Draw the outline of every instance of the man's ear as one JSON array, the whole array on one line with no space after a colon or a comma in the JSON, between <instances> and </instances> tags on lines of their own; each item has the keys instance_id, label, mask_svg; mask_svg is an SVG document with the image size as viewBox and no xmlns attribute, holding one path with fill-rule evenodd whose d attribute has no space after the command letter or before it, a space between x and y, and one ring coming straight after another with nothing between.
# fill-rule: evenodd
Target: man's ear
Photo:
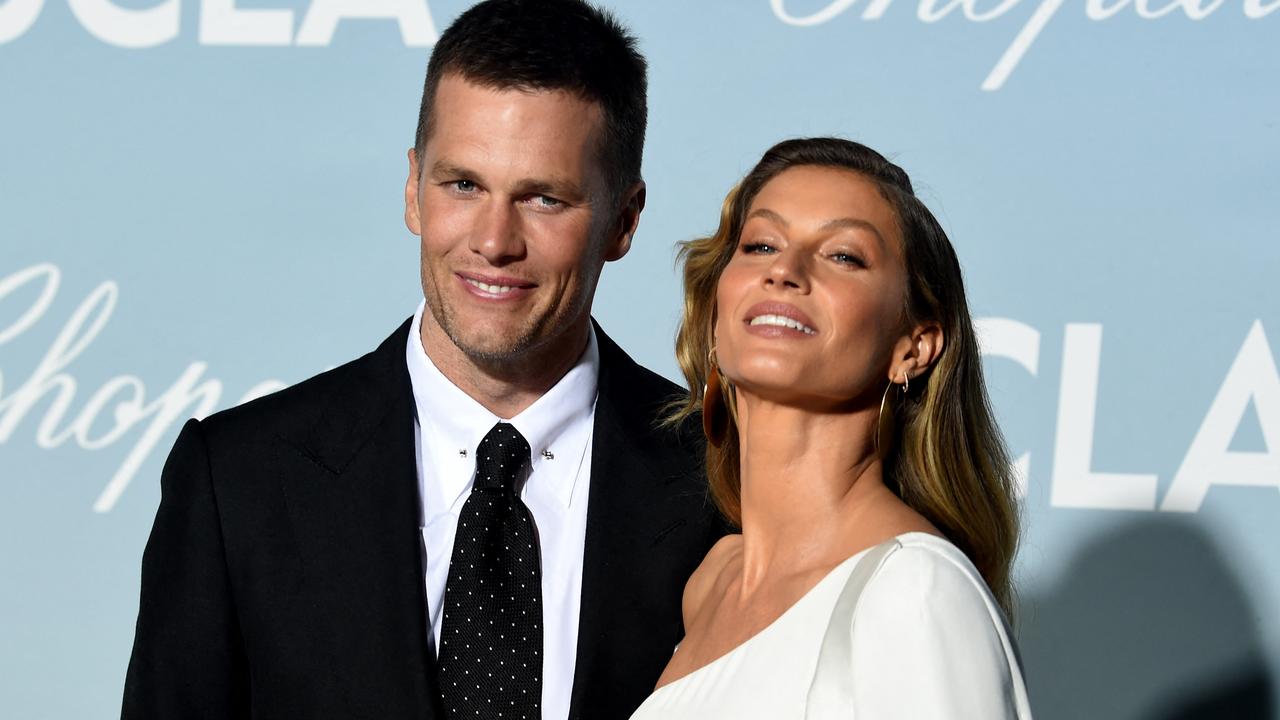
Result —
<instances>
[{"instance_id":1,"label":"man's ear","mask_svg":"<svg viewBox=\"0 0 1280 720\"><path fill-rule=\"evenodd\" d=\"M418 203L420 172L417 153L414 148L410 148L407 153L409 166L408 175L405 186L405 223L408 229L415 235L421 235L421 222Z\"/></svg>"},{"instance_id":2,"label":"man's ear","mask_svg":"<svg viewBox=\"0 0 1280 720\"><path fill-rule=\"evenodd\" d=\"M930 321L915 326L909 335L904 335L899 341L895 349L894 359L890 367L889 382L902 383L905 378L915 378L927 371L941 354L945 343L944 333L939 323Z\"/></svg>"},{"instance_id":3,"label":"man's ear","mask_svg":"<svg viewBox=\"0 0 1280 720\"><path fill-rule=\"evenodd\" d=\"M646 187L643 181L638 181L626 191L609 235L604 256L605 261L614 261L620 259L630 251L633 236L637 229L641 213L645 205L646 195Z\"/></svg>"}]
</instances>

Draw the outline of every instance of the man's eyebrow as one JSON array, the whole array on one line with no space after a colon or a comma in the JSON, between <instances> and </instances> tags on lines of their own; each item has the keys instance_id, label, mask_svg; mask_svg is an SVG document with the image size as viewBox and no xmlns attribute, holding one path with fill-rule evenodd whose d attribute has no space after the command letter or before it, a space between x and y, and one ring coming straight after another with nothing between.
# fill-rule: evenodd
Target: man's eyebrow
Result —
<instances>
[{"instance_id":1,"label":"man's eyebrow","mask_svg":"<svg viewBox=\"0 0 1280 720\"><path fill-rule=\"evenodd\" d=\"M566 178L551 177L544 179L522 179L515 184L516 193L522 195L546 195L569 201L579 201L585 198L585 194L580 186L575 182Z\"/></svg>"},{"instance_id":2,"label":"man's eyebrow","mask_svg":"<svg viewBox=\"0 0 1280 720\"><path fill-rule=\"evenodd\" d=\"M518 180L514 186L514 193L522 195L547 195L570 201L580 201L586 196L579 184L567 178L553 176L548 178L529 178ZM474 179L479 174L467 168L444 161L439 161L431 166L431 177L438 177Z\"/></svg>"},{"instance_id":3,"label":"man's eyebrow","mask_svg":"<svg viewBox=\"0 0 1280 720\"><path fill-rule=\"evenodd\" d=\"M438 161L432 165L430 173L434 177L450 177L454 176L465 177L472 177L476 174L468 169L446 162Z\"/></svg>"}]
</instances>

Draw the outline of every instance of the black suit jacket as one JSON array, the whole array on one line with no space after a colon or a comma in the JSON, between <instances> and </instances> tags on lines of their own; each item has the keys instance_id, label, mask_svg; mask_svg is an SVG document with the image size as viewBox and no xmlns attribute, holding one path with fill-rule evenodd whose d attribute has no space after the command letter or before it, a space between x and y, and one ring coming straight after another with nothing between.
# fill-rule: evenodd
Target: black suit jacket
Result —
<instances>
[{"instance_id":1,"label":"black suit jacket","mask_svg":"<svg viewBox=\"0 0 1280 720\"><path fill-rule=\"evenodd\" d=\"M143 558L140 608L121 715L127 720L205 718L378 718L441 718L433 654L428 650L411 386L405 362L406 322L371 354L285 390L184 426L162 472L162 499ZM626 718L650 692L681 635L682 586L722 530L707 498L701 467L702 438L693 425L668 431L654 424L664 404L681 391L674 385L636 364L597 328L600 355L577 657L571 707L573 718Z\"/></svg>"}]
</instances>

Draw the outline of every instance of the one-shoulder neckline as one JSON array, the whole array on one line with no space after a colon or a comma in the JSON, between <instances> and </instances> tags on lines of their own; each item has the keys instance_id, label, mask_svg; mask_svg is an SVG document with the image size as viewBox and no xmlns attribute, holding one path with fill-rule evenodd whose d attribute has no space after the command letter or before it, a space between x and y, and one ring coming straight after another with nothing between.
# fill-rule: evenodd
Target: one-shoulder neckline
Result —
<instances>
[{"instance_id":1,"label":"one-shoulder neckline","mask_svg":"<svg viewBox=\"0 0 1280 720\"><path fill-rule=\"evenodd\" d=\"M686 682L726 662L759 639L772 631L813 597L845 568L876 548L891 542L902 544L904 539L919 536L950 545L949 540L932 534L920 531L912 531L896 535L872 546L863 549L842 561L830 570L799 598L767 625L737 645L714 659L682 676L655 689L651 695L657 695Z\"/></svg>"}]
</instances>

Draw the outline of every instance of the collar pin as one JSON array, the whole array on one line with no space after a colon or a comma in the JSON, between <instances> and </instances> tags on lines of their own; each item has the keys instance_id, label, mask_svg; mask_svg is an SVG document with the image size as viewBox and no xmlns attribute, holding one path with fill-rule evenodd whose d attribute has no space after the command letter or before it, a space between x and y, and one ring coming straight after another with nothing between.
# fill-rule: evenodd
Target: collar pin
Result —
<instances>
[{"instance_id":1,"label":"collar pin","mask_svg":"<svg viewBox=\"0 0 1280 720\"><path fill-rule=\"evenodd\" d=\"M549 450L543 450L541 454L544 459L549 460L554 460L554 454Z\"/></svg>"},{"instance_id":2,"label":"collar pin","mask_svg":"<svg viewBox=\"0 0 1280 720\"><path fill-rule=\"evenodd\" d=\"M460 449L459 450L459 457L464 458L468 457L467 456L467 450L464 448Z\"/></svg>"}]
</instances>

